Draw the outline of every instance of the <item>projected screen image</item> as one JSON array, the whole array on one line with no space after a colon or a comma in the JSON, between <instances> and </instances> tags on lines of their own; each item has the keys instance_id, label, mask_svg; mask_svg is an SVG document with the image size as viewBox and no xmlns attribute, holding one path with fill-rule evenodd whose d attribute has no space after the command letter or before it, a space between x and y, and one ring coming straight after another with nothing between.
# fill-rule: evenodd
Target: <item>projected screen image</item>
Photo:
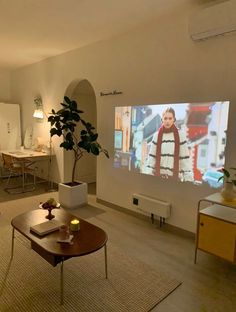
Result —
<instances>
[{"instance_id":1,"label":"projected screen image","mask_svg":"<svg viewBox=\"0 0 236 312\"><path fill-rule=\"evenodd\" d=\"M196 103L180 103L151 105L115 107L115 123L114 146L115 151L114 162L114 167L151 175L175 179L184 182L192 182L195 184L201 184L206 183L215 188L221 187L223 182L217 180L223 175L219 170L224 166L225 160L226 134L228 121L229 101L217 101L219 102Z\"/></svg>"}]
</instances>

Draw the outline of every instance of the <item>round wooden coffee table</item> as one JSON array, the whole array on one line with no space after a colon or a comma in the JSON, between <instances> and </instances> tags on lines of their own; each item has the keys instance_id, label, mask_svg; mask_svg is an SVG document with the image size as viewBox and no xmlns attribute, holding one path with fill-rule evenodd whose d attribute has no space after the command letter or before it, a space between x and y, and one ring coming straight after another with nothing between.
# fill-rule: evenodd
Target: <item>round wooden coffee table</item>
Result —
<instances>
[{"instance_id":1,"label":"round wooden coffee table","mask_svg":"<svg viewBox=\"0 0 236 312\"><path fill-rule=\"evenodd\" d=\"M64 286L63 267L64 261L69 259L72 257L77 257L87 255L96 251L104 247L105 261L105 276L107 279L107 249L106 245L108 238L106 232L102 229L84 220L77 217L62 209L55 209L53 212L55 216L55 220L61 221L64 224L69 225L72 219L80 219L80 230L76 232L73 232L72 244L64 243L57 243L58 235L58 231L55 231L42 237L35 234L30 230L30 227L46 221L47 210L38 209L36 210L32 210L14 217L11 222L13 228L12 233L12 245L11 260L13 259L14 247L14 231L16 230L30 240L32 249L36 252L53 266L55 266L60 263L61 267L60 274L60 301L63 305L64 297Z\"/></svg>"}]
</instances>

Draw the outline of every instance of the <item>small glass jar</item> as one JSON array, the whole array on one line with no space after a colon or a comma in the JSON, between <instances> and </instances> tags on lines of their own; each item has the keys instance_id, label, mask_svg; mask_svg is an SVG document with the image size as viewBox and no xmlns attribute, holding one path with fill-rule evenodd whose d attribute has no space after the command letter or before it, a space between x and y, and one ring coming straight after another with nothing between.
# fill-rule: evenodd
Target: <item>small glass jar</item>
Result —
<instances>
[{"instance_id":1,"label":"small glass jar","mask_svg":"<svg viewBox=\"0 0 236 312\"><path fill-rule=\"evenodd\" d=\"M74 220L71 220L70 225L70 230L73 231L79 231L80 227L80 221L76 219L72 219Z\"/></svg>"},{"instance_id":2,"label":"small glass jar","mask_svg":"<svg viewBox=\"0 0 236 312\"><path fill-rule=\"evenodd\" d=\"M70 238L70 234L69 227L68 225L62 225L59 229L59 240L66 240Z\"/></svg>"}]
</instances>

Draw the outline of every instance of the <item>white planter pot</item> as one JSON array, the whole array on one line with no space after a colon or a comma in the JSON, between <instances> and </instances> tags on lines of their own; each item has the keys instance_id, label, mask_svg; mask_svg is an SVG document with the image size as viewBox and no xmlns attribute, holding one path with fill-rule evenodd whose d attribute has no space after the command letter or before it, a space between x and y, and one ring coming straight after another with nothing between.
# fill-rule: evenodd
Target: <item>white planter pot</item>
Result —
<instances>
[{"instance_id":1,"label":"white planter pot","mask_svg":"<svg viewBox=\"0 0 236 312\"><path fill-rule=\"evenodd\" d=\"M232 201L234 200L236 195L234 191L233 185L234 184L230 182L226 182L225 184L224 182L224 186L222 190L221 189L221 194L224 199L224 200L228 201Z\"/></svg>"},{"instance_id":2,"label":"white planter pot","mask_svg":"<svg viewBox=\"0 0 236 312\"><path fill-rule=\"evenodd\" d=\"M80 184L74 186L70 186L62 183L59 184L59 201L61 205L63 208L72 209L78 208L78 207L86 205L88 203L87 194L88 193L87 188L87 183L81 182L79 182Z\"/></svg>"}]
</instances>

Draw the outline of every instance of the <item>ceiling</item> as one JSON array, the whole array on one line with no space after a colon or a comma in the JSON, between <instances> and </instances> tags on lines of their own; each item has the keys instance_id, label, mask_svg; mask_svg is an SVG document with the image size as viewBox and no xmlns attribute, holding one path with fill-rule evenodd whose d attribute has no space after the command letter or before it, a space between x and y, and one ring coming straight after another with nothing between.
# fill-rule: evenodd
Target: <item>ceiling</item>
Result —
<instances>
[{"instance_id":1,"label":"ceiling","mask_svg":"<svg viewBox=\"0 0 236 312\"><path fill-rule=\"evenodd\" d=\"M0 0L0 70L11 70L69 51L125 32L160 16L168 10L173 10L182 5L195 0Z\"/></svg>"}]
</instances>

